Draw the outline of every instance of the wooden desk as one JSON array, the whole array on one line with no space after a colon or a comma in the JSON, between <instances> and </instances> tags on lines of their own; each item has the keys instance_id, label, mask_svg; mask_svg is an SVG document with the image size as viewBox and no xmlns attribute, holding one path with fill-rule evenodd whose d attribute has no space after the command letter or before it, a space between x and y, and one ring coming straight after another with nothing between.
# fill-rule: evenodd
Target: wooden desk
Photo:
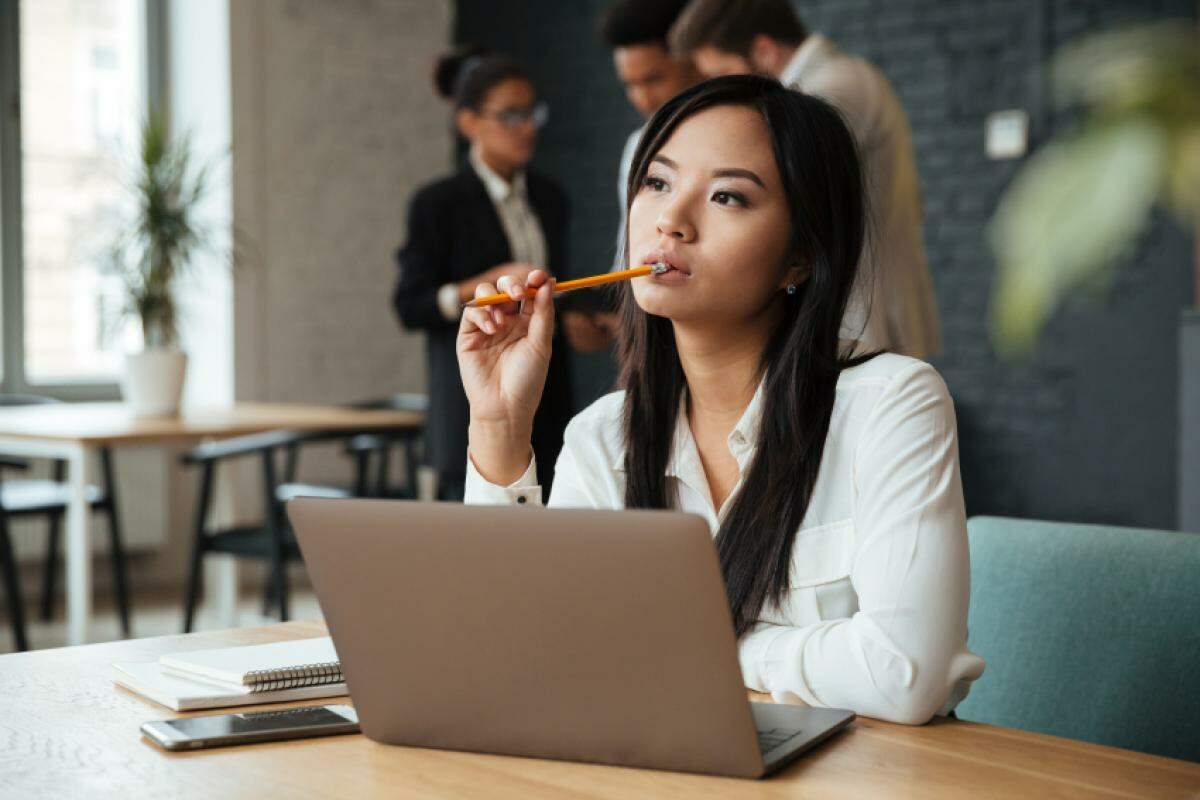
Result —
<instances>
[{"instance_id":1,"label":"wooden desk","mask_svg":"<svg viewBox=\"0 0 1200 800\"><path fill-rule=\"evenodd\" d=\"M952 719L914 728L864 719L777 775L759 782L613 767L379 745L358 735L171 754L160 750L139 735L141 722L178 715L111 684L108 665L115 660L153 660L163 653L324 635L321 624L295 622L267 627L147 639L0 656L0 795L16 797L88 797L233 798L424 797L601 798L966 797L1200 797L1200 765ZM397 691L420 691L421 687L397 687Z\"/></svg>"},{"instance_id":2,"label":"wooden desk","mask_svg":"<svg viewBox=\"0 0 1200 800\"><path fill-rule=\"evenodd\" d=\"M66 515L66 584L68 641L72 644L86 643L91 601L90 510L85 497L85 466L100 446L111 446L183 443L277 430L318 431L351 431L392 430L420 427L424 422L424 413L408 411L350 409L341 407L292 404L236 404L228 408L184 409L180 416L167 418L138 418L131 415L123 403L92 403L5 407L0 409L0 454L66 459L72 492Z\"/></svg>"}]
</instances>

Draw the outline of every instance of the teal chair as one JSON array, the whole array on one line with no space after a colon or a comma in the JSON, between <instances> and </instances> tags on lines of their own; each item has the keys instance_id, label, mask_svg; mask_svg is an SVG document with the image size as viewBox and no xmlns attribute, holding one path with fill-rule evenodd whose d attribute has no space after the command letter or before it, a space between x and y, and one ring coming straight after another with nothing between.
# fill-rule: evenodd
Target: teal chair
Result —
<instances>
[{"instance_id":1,"label":"teal chair","mask_svg":"<svg viewBox=\"0 0 1200 800\"><path fill-rule=\"evenodd\" d=\"M969 520L972 582L968 637L971 649L987 660L986 670L956 711L960 718L1200 762L1200 534L984 517Z\"/></svg>"}]
</instances>

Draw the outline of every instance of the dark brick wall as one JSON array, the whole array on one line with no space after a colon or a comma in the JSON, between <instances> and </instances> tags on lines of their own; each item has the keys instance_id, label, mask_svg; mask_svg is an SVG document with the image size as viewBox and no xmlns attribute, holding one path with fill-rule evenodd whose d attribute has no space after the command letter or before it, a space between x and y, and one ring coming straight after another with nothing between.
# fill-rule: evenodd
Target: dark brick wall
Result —
<instances>
[{"instance_id":1,"label":"dark brick wall","mask_svg":"<svg viewBox=\"0 0 1200 800\"><path fill-rule=\"evenodd\" d=\"M1177 403L1177 317L1191 296L1191 241L1167 221L1159 219L1122 270L1110 298L1080 299L1053 319L1037 354L1020 365L999 360L988 343L986 321L994 264L985 240L985 227L1001 193L1021 162L988 160L983 153L983 119L992 111L1018 107L1031 113L1033 146L1070 122L1052 116L1038 67L1057 46L1079 35L1131 21L1169 17L1196 18L1193 0L957 0L827 0L796 4L810 28L829 35L846 50L874 61L894 84L911 120L923 193L926 243L938 297L945 347L935 362L955 395L962 440L962 462L969 512L1165 527L1176 525ZM572 272L580 274L603 270L611 257L617 213L614 179L622 142L640 120L625 102L605 51L595 34L595 16L605 2L458 0L457 40L480 41L525 61L553 111L535 165L564 183L573 201ZM608 358L579 359L577 379L580 406L607 389L613 375Z\"/></svg>"}]
</instances>

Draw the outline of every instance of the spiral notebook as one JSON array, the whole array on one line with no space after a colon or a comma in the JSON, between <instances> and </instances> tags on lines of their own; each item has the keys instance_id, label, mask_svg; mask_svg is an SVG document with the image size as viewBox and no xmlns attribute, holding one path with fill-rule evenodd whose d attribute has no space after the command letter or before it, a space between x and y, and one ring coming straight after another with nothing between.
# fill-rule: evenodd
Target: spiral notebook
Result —
<instances>
[{"instance_id":1,"label":"spiral notebook","mask_svg":"<svg viewBox=\"0 0 1200 800\"><path fill-rule=\"evenodd\" d=\"M160 657L158 662L166 673L183 678L214 684L221 688L240 689L253 693L336 683L341 683L343 679L336 651L330 636L310 639L173 654Z\"/></svg>"},{"instance_id":2,"label":"spiral notebook","mask_svg":"<svg viewBox=\"0 0 1200 800\"><path fill-rule=\"evenodd\" d=\"M335 649L329 637L310 639L173 654L160 657L157 662L113 663L113 681L175 711L337 696L347 692Z\"/></svg>"}]
</instances>

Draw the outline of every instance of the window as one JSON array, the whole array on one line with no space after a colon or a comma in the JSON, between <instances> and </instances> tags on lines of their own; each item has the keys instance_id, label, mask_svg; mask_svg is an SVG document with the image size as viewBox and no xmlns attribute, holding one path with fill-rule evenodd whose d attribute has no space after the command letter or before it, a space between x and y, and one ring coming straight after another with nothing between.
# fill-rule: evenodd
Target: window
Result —
<instances>
[{"instance_id":1,"label":"window","mask_svg":"<svg viewBox=\"0 0 1200 800\"><path fill-rule=\"evenodd\" d=\"M156 19L156 0L0 0L0 29L5 37L0 50L17 50L17 58L6 56L0 72L6 97L3 148L8 157L0 160L0 197L3 225L3 382L5 391L87 396L114 396L124 350L138 342L136 326L122 315L121 280L107 268L108 255L119 230L118 220L128 215L126 186L136 158L138 132L150 91L148 55L154 55L148 20Z\"/></svg>"}]
</instances>

